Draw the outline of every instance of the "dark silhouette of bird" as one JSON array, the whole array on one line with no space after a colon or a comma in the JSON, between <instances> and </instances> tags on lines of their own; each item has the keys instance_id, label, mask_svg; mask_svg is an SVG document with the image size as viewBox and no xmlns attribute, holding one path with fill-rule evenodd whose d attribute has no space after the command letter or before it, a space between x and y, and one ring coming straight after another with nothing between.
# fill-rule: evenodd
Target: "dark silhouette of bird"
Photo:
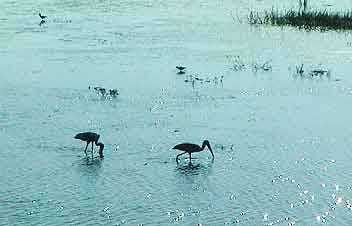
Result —
<instances>
[{"instance_id":1,"label":"dark silhouette of bird","mask_svg":"<svg viewBox=\"0 0 352 226\"><path fill-rule=\"evenodd\" d=\"M213 160L214 159L214 155L212 149L208 140L204 140L201 148L199 145L190 143L183 143L179 144L172 148L173 149L175 149L183 151L183 153L177 155L176 157L176 161L178 164L178 158L182 155L188 153L189 155L190 161L191 163L191 154L195 152L200 152L204 150L206 146L207 146L212 155Z\"/></svg>"},{"instance_id":2,"label":"dark silhouette of bird","mask_svg":"<svg viewBox=\"0 0 352 226\"><path fill-rule=\"evenodd\" d=\"M177 66L175 67L181 71L185 70L187 68L183 66Z\"/></svg>"},{"instance_id":3,"label":"dark silhouette of bird","mask_svg":"<svg viewBox=\"0 0 352 226\"><path fill-rule=\"evenodd\" d=\"M175 67L179 70L178 74L184 74L185 72L183 71L187 68L183 66L177 66Z\"/></svg>"},{"instance_id":4,"label":"dark silhouette of bird","mask_svg":"<svg viewBox=\"0 0 352 226\"><path fill-rule=\"evenodd\" d=\"M43 20L48 16L43 15L40 13L38 14L41 19Z\"/></svg>"},{"instance_id":5,"label":"dark silhouette of bird","mask_svg":"<svg viewBox=\"0 0 352 226\"><path fill-rule=\"evenodd\" d=\"M76 134L74 138L77 139L84 141L88 142L87 143L86 147L84 151L87 156L87 148L90 142L91 144L92 142L92 159L93 157L93 143L95 143L95 145L100 147L99 152L100 157L103 158L103 154L104 144L100 142L98 142L100 135L96 133L92 132L83 132L85 133L80 133Z\"/></svg>"}]
</instances>

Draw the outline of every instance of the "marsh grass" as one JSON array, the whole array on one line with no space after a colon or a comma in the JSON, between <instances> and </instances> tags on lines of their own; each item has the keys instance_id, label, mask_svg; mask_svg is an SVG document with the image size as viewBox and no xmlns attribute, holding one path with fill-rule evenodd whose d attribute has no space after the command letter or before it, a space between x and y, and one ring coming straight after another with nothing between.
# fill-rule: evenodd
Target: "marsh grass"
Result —
<instances>
[{"instance_id":1,"label":"marsh grass","mask_svg":"<svg viewBox=\"0 0 352 226\"><path fill-rule=\"evenodd\" d=\"M197 85L214 84L215 86L221 84L219 85L223 85L224 76L223 75L219 76L210 76L202 77L198 75L188 75L183 82L192 84L193 89Z\"/></svg>"},{"instance_id":2,"label":"marsh grass","mask_svg":"<svg viewBox=\"0 0 352 226\"><path fill-rule=\"evenodd\" d=\"M262 13L251 11L248 16L248 22L251 24L267 24L279 26L292 26L305 29L312 30L348 30L352 29L352 11L348 11L340 13L336 12L323 11L315 10L296 10L292 9L281 12L275 9L271 9Z\"/></svg>"},{"instance_id":3,"label":"marsh grass","mask_svg":"<svg viewBox=\"0 0 352 226\"><path fill-rule=\"evenodd\" d=\"M264 62L260 60L256 60L251 63L245 61L241 56L237 55L227 55L226 57L228 61L231 66L230 68L235 71L243 71L247 69L252 69L252 72L256 73L259 72L265 72L272 71L272 60L268 60L264 61Z\"/></svg>"},{"instance_id":4,"label":"marsh grass","mask_svg":"<svg viewBox=\"0 0 352 226\"><path fill-rule=\"evenodd\" d=\"M320 65L313 67L314 66L309 67L305 67L304 64L300 64L295 66L294 74L294 77L307 78L326 78L330 80L331 78L331 71L330 69L326 69L321 65Z\"/></svg>"},{"instance_id":5,"label":"marsh grass","mask_svg":"<svg viewBox=\"0 0 352 226\"><path fill-rule=\"evenodd\" d=\"M235 70L236 71L241 71L245 69L246 69L246 65L243 59L239 56L237 56L227 55L226 57L229 62L231 65L231 69Z\"/></svg>"},{"instance_id":6,"label":"marsh grass","mask_svg":"<svg viewBox=\"0 0 352 226\"><path fill-rule=\"evenodd\" d=\"M265 63L253 63L252 69L255 73L259 71L265 72L272 71L272 69L271 60L267 61L263 62Z\"/></svg>"}]
</instances>

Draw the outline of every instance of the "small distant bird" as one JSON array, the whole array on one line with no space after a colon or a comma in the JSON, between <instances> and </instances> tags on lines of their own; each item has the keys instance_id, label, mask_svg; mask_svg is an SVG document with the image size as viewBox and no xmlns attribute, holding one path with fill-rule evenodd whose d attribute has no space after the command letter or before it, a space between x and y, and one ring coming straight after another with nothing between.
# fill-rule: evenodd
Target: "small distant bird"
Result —
<instances>
[{"instance_id":1,"label":"small distant bird","mask_svg":"<svg viewBox=\"0 0 352 226\"><path fill-rule=\"evenodd\" d=\"M92 142L92 159L93 157L93 143L95 143L95 145L100 147L99 152L99 154L101 158L103 157L103 153L104 145L103 143L98 142L100 135L96 133L90 132L83 132L85 133L80 133L76 134L74 138L77 139L84 141L88 142L87 143L86 147L84 151L87 156L87 148L90 142L91 144Z\"/></svg>"},{"instance_id":2,"label":"small distant bird","mask_svg":"<svg viewBox=\"0 0 352 226\"><path fill-rule=\"evenodd\" d=\"M178 74L184 74L185 72L183 71L187 68L182 66L177 66L175 67L179 70Z\"/></svg>"},{"instance_id":3,"label":"small distant bird","mask_svg":"<svg viewBox=\"0 0 352 226\"><path fill-rule=\"evenodd\" d=\"M189 155L190 161L191 163L191 154L195 152L200 152L204 150L206 146L207 146L212 155L213 160L214 159L214 155L212 149L208 140L204 140L201 148L199 145L190 143L183 143L179 144L172 148L172 149L176 149L184 152L182 153L177 155L176 160L177 164L178 162L178 158L182 155L188 153Z\"/></svg>"},{"instance_id":4,"label":"small distant bird","mask_svg":"<svg viewBox=\"0 0 352 226\"><path fill-rule=\"evenodd\" d=\"M39 12L39 17L43 20L48 16L43 15L40 13Z\"/></svg>"}]
</instances>

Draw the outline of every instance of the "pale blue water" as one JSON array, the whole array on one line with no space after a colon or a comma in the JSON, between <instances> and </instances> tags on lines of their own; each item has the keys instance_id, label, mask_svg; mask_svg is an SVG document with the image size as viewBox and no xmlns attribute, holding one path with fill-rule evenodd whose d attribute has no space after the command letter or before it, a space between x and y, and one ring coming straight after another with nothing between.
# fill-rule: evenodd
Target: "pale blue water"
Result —
<instances>
[{"instance_id":1,"label":"pale blue water","mask_svg":"<svg viewBox=\"0 0 352 226\"><path fill-rule=\"evenodd\" d=\"M286 8L297 5L295 1L283 3L274 1L113 1L42 0L38 1L3 1L0 5L0 140L2 144L0 163L0 225L204 225L208 226L221 225L352 225L351 125L352 81L350 76L351 56L351 36L349 32L307 32L291 28L250 26L244 21L249 9ZM214 164L208 151L194 154L193 166L188 166L187 158L176 165L175 158L178 153L171 147L182 142L200 143L205 139L209 139L215 154ZM86 131L98 131L105 146L105 159L87 159L83 151L85 144L73 139L74 134ZM304 64L306 72L317 68L331 71L331 77L295 76L296 65ZM119 89L120 95L115 99L103 98L88 89L88 85ZM318 1L314 7L324 7L330 10L350 7L350 1ZM245 66L241 70L234 71L230 59L238 55ZM254 65L260 65L267 61L273 69L253 71ZM39 26L38 11L48 16L47 22ZM178 75L175 65L186 65L186 74ZM194 84L185 81L196 77L205 81L195 80Z\"/></svg>"}]
</instances>

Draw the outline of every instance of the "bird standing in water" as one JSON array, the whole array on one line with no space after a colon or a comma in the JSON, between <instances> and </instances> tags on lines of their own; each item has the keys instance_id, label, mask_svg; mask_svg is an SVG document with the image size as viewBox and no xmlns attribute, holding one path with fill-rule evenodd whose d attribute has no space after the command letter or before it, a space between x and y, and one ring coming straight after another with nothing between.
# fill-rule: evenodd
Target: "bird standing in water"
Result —
<instances>
[{"instance_id":1,"label":"bird standing in water","mask_svg":"<svg viewBox=\"0 0 352 226\"><path fill-rule=\"evenodd\" d=\"M184 70L187 68L183 66L177 66L175 67L179 70L178 74L183 74L186 72Z\"/></svg>"},{"instance_id":2,"label":"bird standing in water","mask_svg":"<svg viewBox=\"0 0 352 226\"><path fill-rule=\"evenodd\" d=\"M187 68L183 66L177 66L175 67L181 71L182 71Z\"/></svg>"},{"instance_id":3,"label":"bird standing in water","mask_svg":"<svg viewBox=\"0 0 352 226\"><path fill-rule=\"evenodd\" d=\"M43 15L40 13L38 14L41 19L43 20L48 16Z\"/></svg>"},{"instance_id":4,"label":"bird standing in water","mask_svg":"<svg viewBox=\"0 0 352 226\"><path fill-rule=\"evenodd\" d=\"M204 150L206 146L207 146L212 155L213 160L214 159L214 155L212 149L208 140L204 140L201 148L199 145L190 143L183 143L179 144L172 148L173 149L175 149L183 151L183 153L177 155L176 160L177 164L178 162L178 158L182 155L188 153L189 155L190 163L191 161L191 154L195 152L200 152Z\"/></svg>"},{"instance_id":5,"label":"bird standing in water","mask_svg":"<svg viewBox=\"0 0 352 226\"><path fill-rule=\"evenodd\" d=\"M103 154L104 144L100 142L98 142L100 135L96 133L90 132L83 132L85 133L80 133L76 134L74 138L77 139L84 141L88 142L87 143L86 147L84 151L87 156L87 148L90 142L91 144L92 142L92 159L93 157L93 143L95 143L95 145L100 147L99 152L100 157L103 158Z\"/></svg>"}]
</instances>

